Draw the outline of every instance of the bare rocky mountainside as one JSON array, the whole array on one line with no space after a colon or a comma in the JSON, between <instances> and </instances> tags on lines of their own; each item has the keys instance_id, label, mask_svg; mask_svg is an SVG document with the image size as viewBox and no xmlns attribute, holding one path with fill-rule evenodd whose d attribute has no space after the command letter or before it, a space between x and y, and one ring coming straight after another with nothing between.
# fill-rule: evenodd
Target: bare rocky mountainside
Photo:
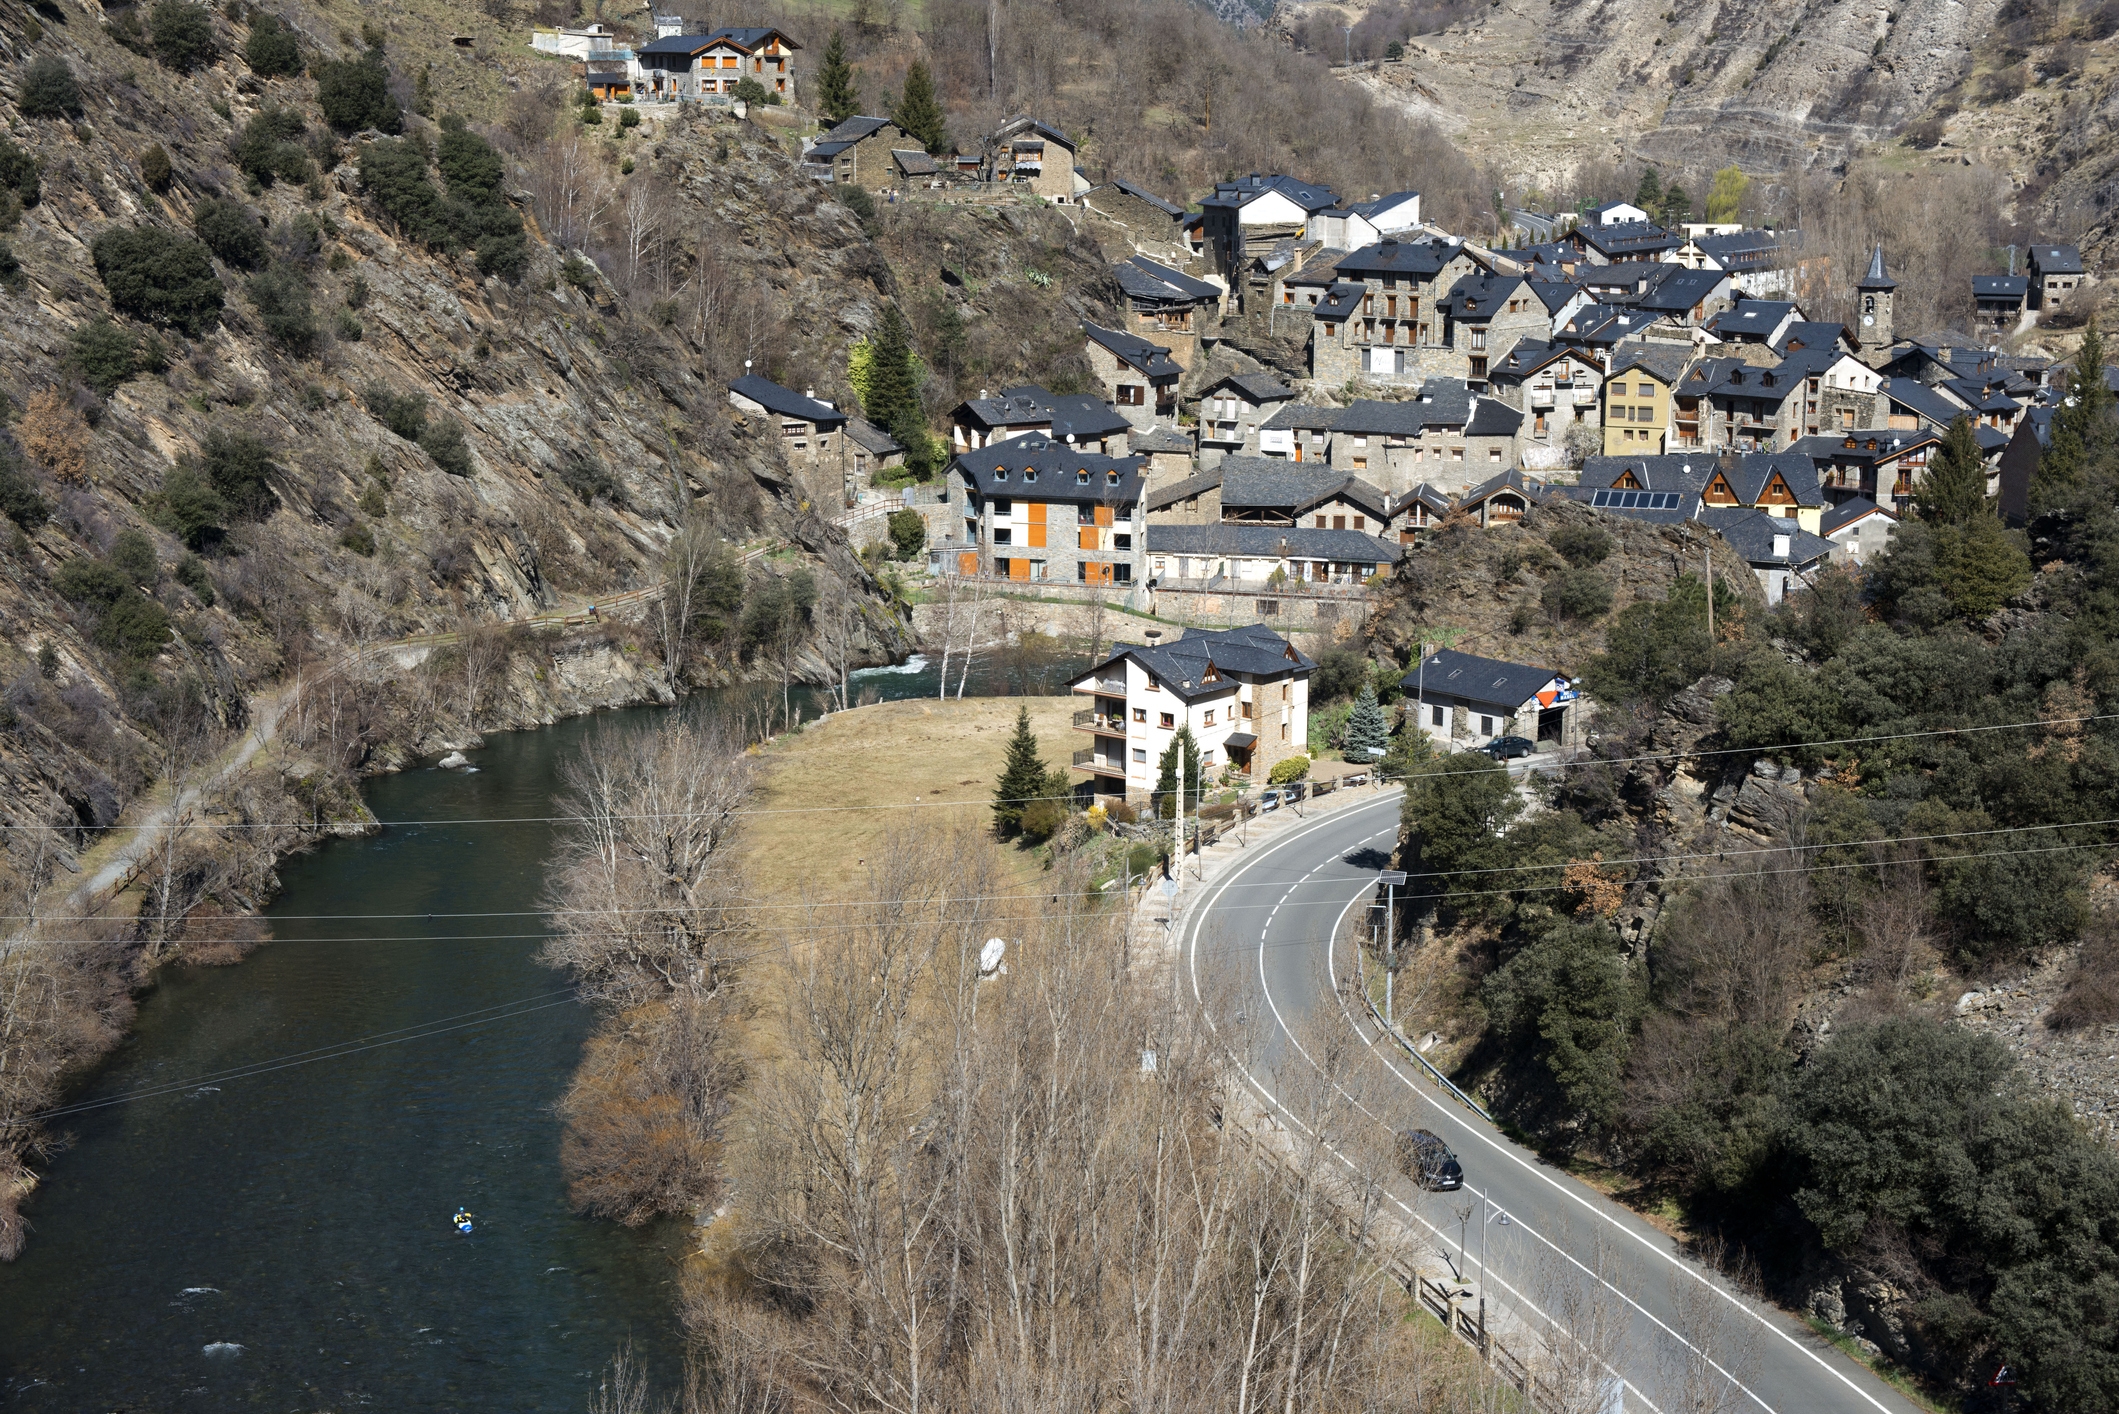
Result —
<instances>
[{"instance_id":1,"label":"bare rocky mountainside","mask_svg":"<svg viewBox=\"0 0 2119 1414\"><path fill-rule=\"evenodd\" d=\"M1578 168L1638 162L1691 174L1737 163L1754 176L1839 175L1861 157L1884 158L1899 177L1929 177L1966 165L1992 171L2029 239L2081 240L2099 249L2119 175L2119 150L2111 143L2114 98L2110 7L2025 0L1891 0L1782 6L1731 0L1690 8L1643 0L1509 0L1495 5L1319 5L1300 0L1277 7L1270 22L1337 62L1346 52L1380 61L1393 38L1403 45L1402 62L1372 62L1353 78L1379 95L1437 123L1499 179L1512 204L1527 193L1572 194Z\"/></svg>"}]
</instances>

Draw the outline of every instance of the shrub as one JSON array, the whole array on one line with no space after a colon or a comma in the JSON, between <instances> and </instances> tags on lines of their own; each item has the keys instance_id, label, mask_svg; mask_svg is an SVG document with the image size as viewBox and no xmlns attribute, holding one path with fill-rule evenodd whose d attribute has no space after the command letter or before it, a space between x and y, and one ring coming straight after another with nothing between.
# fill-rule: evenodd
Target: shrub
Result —
<instances>
[{"instance_id":1,"label":"shrub","mask_svg":"<svg viewBox=\"0 0 2119 1414\"><path fill-rule=\"evenodd\" d=\"M275 16L257 12L252 18L244 50L245 61L254 73L261 77L299 76L305 66L294 32Z\"/></svg>"},{"instance_id":2,"label":"shrub","mask_svg":"<svg viewBox=\"0 0 2119 1414\"><path fill-rule=\"evenodd\" d=\"M266 108L246 123L232 143L230 151L240 169L263 186L270 186L277 180L300 183L311 174L309 153L299 140L308 129L299 114L279 108Z\"/></svg>"},{"instance_id":3,"label":"shrub","mask_svg":"<svg viewBox=\"0 0 2119 1414\"><path fill-rule=\"evenodd\" d=\"M348 310L341 309L336 313L334 321L334 332L339 339L346 342L360 342L364 335L364 327L359 319Z\"/></svg>"},{"instance_id":4,"label":"shrub","mask_svg":"<svg viewBox=\"0 0 2119 1414\"><path fill-rule=\"evenodd\" d=\"M90 428L69 397L57 388L45 388L28 398L17 432L23 448L62 482L77 483L85 479Z\"/></svg>"},{"instance_id":5,"label":"shrub","mask_svg":"<svg viewBox=\"0 0 2119 1414\"><path fill-rule=\"evenodd\" d=\"M408 441L417 441L425 429L427 400L422 393L397 394L386 385L377 383L369 386L362 394L365 407L393 434Z\"/></svg>"},{"instance_id":6,"label":"shrub","mask_svg":"<svg viewBox=\"0 0 2119 1414\"><path fill-rule=\"evenodd\" d=\"M592 454L570 449L562 455L558 473L562 483L576 495L585 506L600 496L616 504L620 503L622 488L601 462Z\"/></svg>"},{"instance_id":7,"label":"shrub","mask_svg":"<svg viewBox=\"0 0 2119 1414\"><path fill-rule=\"evenodd\" d=\"M390 135L402 130L402 112L390 93L383 55L379 48L371 48L358 58L321 63L314 66L318 102L327 123L341 133L353 133L371 128Z\"/></svg>"},{"instance_id":8,"label":"shrub","mask_svg":"<svg viewBox=\"0 0 2119 1414\"><path fill-rule=\"evenodd\" d=\"M630 107L621 109L618 125L622 131L628 131L640 126L641 120L639 113Z\"/></svg>"},{"instance_id":9,"label":"shrub","mask_svg":"<svg viewBox=\"0 0 2119 1414\"><path fill-rule=\"evenodd\" d=\"M170 621L166 612L158 602L138 591L133 591L120 598L104 612L93 634L95 641L103 647L128 658L143 659L152 657L168 643L170 636Z\"/></svg>"},{"instance_id":10,"label":"shrub","mask_svg":"<svg viewBox=\"0 0 2119 1414\"><path fill-rule=\"evenodd\" d=\"M1042 843L1052 837L1066 822L1070 813L1065 802L1051 799L1037 799L1023 807L1019 823L1020 834L1025 841L1032 844Z\"/></svg>"},{"instance_id":11,"label":"shrub","mask_svg":"<svg viewBox=\"0 0 2119 1414\"><path fill-rule=\"evenodd\" d=\"M153 143L140 156L140 169L142 180L151 190L159 194L166 194L172 184L173 176L172 164L165 148L159 143Z\"/></svg>"},{"instance_id":12,"label":"shrub","mask_svg":"<svg viewBox=\"0 0 2119 1414\"><path fill-rule=\"evenodd\" d=\"M175 579L198 599L203 606L210 607L216 602L216 591L210 572L202 560L194 555L187 554L180 559L174 574Z\"/></svg>"},{"instance_id":13,"label":"shrub","mask_svg":"<svg viewBox=\"0 0 2119 1414\"><path fill-rule=\"evenodd\" d=\"M596 267L576 254L569 254L562 265L561 276L569 284L585 292L592 290L597 282Z\"/></svg>"},{"instance_id":14,"label":"shrub","mask_svg":"<svg viewBox=\"0 0 2119 1414\"><path fill-rule=\"evenodd\" d=\"M422 145L413 138L374 143L362 154L359 167L362 186L378 206L407 236L431 244L445 244L450 231L444 215L442 194L428 177L428 158Z\"/></svg>"},{"instance_id":15,"label":"shrub","mask_svg":"<svg viewBox=\"0 0 2119 1414\"><path fill-rule=\"evenodd\" d=\"M210 253L204 243L155 227L109 229L96 239L92 247L94 263L115 307L122 313L157 324L176 328L195 338L214 326L225 301L224 289L213 271Z\"/></svg>"},{"instance_id":16,"label":"shrub","mask_svg":"<svg viewBox=\"0 0 2119 1414\"><path fill-rule=\"evenodd\" d=\"M0 242L0 285L13 286L21 279L21 265L8 242Z\"/></svg>"},{"instance_id":17,"label":"shrub","mask_svg":"<svg viewBox=\"0 0 2119 1414\"><path fill-rule=\"evenodd\" d=\"M80 119L84 110L77 82L69 66L62 58L46 56L35 59L28 67L18 90L17 107L23 116L31 118L60 119Z\"/></svg>"},{"instance_id":18,"label":"shrub","mask_svg":"<svg viewBox=\"0 0 2119 1414\"><path fill-rule=\"evenodd\" d=\"M294 356L304 358L314 353L321 336L306 283L297 271L280 263L249 281L248 291L268 338Z\"/></svg>"},{"instance_id":19,"label":"shrub","mask_svg":"<svg viewBox=\"0 0 2119 1414\"><path fill-rule=\"evenodd\" d=\"M67 561L53 576L53 587L64 599L103 611L134 588L123 572L107 562L84 555Z\"/></svg>"},{"instance_id":20,"label":"shrub","mask_svg":"<svg viewBox=\"0 0 2119 1414\"><path fill-rule=\"evenodd\" d=\"M1294 755L1281 760L1272 767L1268 777L1268 785L1282 785L1304 779L1308 775L1311 765L1310 757L1302 755Z\"/></svg>"},{"instance_id":21,"label":"shrub","mask_svg":"<svg viewBox=\"0 0 2119 1414\"><path fill-rule=\"evenodd\" d=\"M40 168L34 157L18 145L0 136L0 188L11 194L15 204L24 209L35 207L41 199ZM9 224L0 220L0 225Z\"/></svg>"},{"instance_id":22,"label":"shrub","mask_svg":"<svg viewBox=\"0 0 2119 1414\"><path fill-rule=\"evenodd\" d=\"M109 562L135 586L151 588L159 576L159 564L152 541L143 533L135 529L128 529L117 534L108 556Z\"/></svg>"},{"instance_id":23,"label":"shrub","mask_svg":"<svg viewBox=\"0 0 2119 1414\"><path fill-rule=\"evenodd\" d=\"M1557 619L1589 620L1600 616L1610 609L1613 599L1613 589L1608 579L1596 570L1585 568L1569 568L1547 578L1540 598L1546 611Z\"/></svg>"},{"instance_id":24,"label":"shrub","mask_svg":"<svg viewBox=\"0 0 2119 1414\"><path fill-rule=\"evenodd\" d=\"M452 116L443 119L443 131L437 146L437 165L450 194L475 205L498 201L505 172L500 154L482 137L468 129L461 118Z\"/></svg>"},{"instance_id":25,"label":"shrub","mask_svg":"<svg viewBox=\"0 0 2119 1414\"><path fill-rule=\"evenodd\" d=\"M137 372L136 341L128 329L106 318L99 318L77 328L70 338L70 362L86 383L107 397Z\"/></svg>"},{"instance_id":26,"label":"shrub","mask_svg":"<svg viewBox=\"0 0 2119 1414\"><path fill-rule=\"evenodd\" d=\"M180 73L187 73L212 63L218 54L210 15L204 8L184 0L159 0L152 13L149 28L154 56L165 66Z\"/></svg>"},{"instance_id":27,"label":"shrub","mask_svg":"<svg viewBox=\"0 0 2119 1414\"><path fill-rule=\"evenodd\" d=\"M267 443L247 433L228 433L216 430L208 432L201 446L201 466L213 489L225 500L232 515L242 519L263 520L278 504L268 480L275 469Z\"/></svg>"},{"instance_id":28,"label":"shrub","mask_svg":"<svg viewBox=\"0 0 2119 1414\"><path fill-rule=\"evenodd\" d=\"M227 503L207 480L189 462L180 462L165 474L161 490L147 502L146 509L152 521L194 551L212 548L222 540L229 517Z\"/></svg>"},{"instance_id":29,"label":"shrub","mask_svg":"<svg viewBox=\"0 0 2119 1414\"><path fill-rule=\"evenodd\" d=\"M925 545L926 535L925 521L918 512L910 509L901 509L890 514L887 523L893 546L893 558L902 561L910 561L918 557Z\"/></svg>"},{"instance_id":30,"label":"shrub","mask_svg":"<svg viewBox=\"0 0 2119 1414\"><path fill-rule=\"evenodd\" d=\"M461 423L450 416L428 420L416 441L442 471L465 478L473 474L474 466L470 450Z\"/></svg>"},{"instance_id":31,"label":"shrub","mask_svg":"<svg viewBox=\"0 0 2119 1414\"><path fill-rule=\"evenodd\" d=\"M519 228L511 233L498 233L481 236L475 246L475 262L481 274L498 277L512 284L519 281L528 268L531 256L527 237Z\"/></svg>"},{"instance_id":32,"label":"shrub","mask_svg":"<svg viewBox=\"0 0 2119 1414\"><path fill-rule=\"evenodd\" d=\"M376 552L376 542L372 532L366 525L356 522L345 529L341 534L338 542L341 546L362 557L372 557Z\"/></svg>"},{"instance_id":33,"label":"shrub","mask_svg":"<svg viewBox=\"0 0 2119 1414\"><path fill-rule=\"evenodd\" d=\"M35 481L10 447L0 444L0 512L26 530L38 528L49 517L50 507L41 494Z\"/></svg>"},{"instance_id":34,"label":"shrub","mask_svg":"<svg viewBox=\"0 0 2119 1414\"><path fill-rule=\"evenodd\" d=\"M379 481L371 481L366 487L356 504L362 513L379 520L388 514L388 505L385 490Z\"/></svg>"},{"instance_id":35,"label":"shrub","mask_svg":"<svg viewBox=\"0 0 2119 1414\"><path fill-rule=\"evenodd\" d=\"M194 232L212 254L230 266L245 270L257 270L270 260L263 227L255 212L238 202L216 198L200 202L194 213Z\"/></svg>"},{"instance_id":36,"label":"shrub","mask_svg":"<svg viewBox=\"0 0 2119 1414\"><path fill-rule=\"evenodd\" d=\"M1559 529L1548 538L1552 548L1572 565L1579 568L1598 565L1609 556L1613 548L1611 537L1601 528L1587 525L1568 525Z\"/></svg>"}]
</instances>

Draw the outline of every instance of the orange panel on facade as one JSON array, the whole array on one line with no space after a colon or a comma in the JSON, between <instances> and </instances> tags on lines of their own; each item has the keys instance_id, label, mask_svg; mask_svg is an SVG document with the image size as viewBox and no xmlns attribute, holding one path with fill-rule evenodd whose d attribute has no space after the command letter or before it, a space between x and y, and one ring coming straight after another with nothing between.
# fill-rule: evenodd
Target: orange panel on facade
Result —
<instances>
[{"instance_id":1,"label":"orange panel on facade","mask_svg":"<svg viewBox=\"0 0 2119 1414\"><path fill-rule=\"evenodd\" d=\"M958 574L965 576L975 576L978 572L978 554L974 551L959 552Z\"/></svg>"},{"instance_id":2,"label":"orange panel on facade","mask_svg":"<svg viewBox=\"0 0 2119 1414\"><path fill-rule=\"evenodd\" d=\"M1030 576L1030 561L1019 557L1011 560L1009 577L1013 580L1027 581Z\"/></svg>"},{"instance_id":3,"label":"orange panel on facade","mask_svg":"<svg viewBox=\"0 0 2119 1414\"><path fill-rule=\"evenodd\" d=\"M1034 502L1028 504L1027 544L1032 547L1042 548L1047 546L1047 504Z\"/></svg>"}]
</instances>

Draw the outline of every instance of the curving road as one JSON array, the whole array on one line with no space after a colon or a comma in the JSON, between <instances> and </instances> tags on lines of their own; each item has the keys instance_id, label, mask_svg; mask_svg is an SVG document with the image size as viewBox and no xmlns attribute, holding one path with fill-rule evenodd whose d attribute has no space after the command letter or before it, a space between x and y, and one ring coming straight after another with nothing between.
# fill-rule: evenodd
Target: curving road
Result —
<instances>
[{"instance_id":1,"label":"curving road","mask_svg":"<svg viewBox=\"0 0 2119 1414\"><path fill-rule=\"evenodd\" d=\"M1417 1074L1418 1067L1361 1012L1357 991L1342 999L1331 979L1353 976L1358 961L1332 942L1347 913L1371 901L1398 829L1399 795L1396 791L1298 826L1269 844L1261 843L1199 890L1183 917L1177 941L1195 1002L1238 988L1267 1004L1268 1051L1248 1072L1262 1099L1277 1107L1274 1073L1308 1057L1299 1040L1325 1026L1352 1027L1365 1046L1362 1103L1380 1126L1427 1128L1443 1136L1462 1159L1466 1185L1461 1194L1424 1193L1399 1179L1391 1190L1400 1212L1425 1228L1429 1246L1460 1272L1466 1289L1484 1288L1496 1328L1604 1323L1609 1334L1588 1337L1609 1374L1602 1410L1625 1408L1701 1414L1746 1411L1915 1414L1917 1406L1788 1315L1744 1300L1711 1283L1656 1228L1511 1141Z\"/></svg>"}]
</instances>

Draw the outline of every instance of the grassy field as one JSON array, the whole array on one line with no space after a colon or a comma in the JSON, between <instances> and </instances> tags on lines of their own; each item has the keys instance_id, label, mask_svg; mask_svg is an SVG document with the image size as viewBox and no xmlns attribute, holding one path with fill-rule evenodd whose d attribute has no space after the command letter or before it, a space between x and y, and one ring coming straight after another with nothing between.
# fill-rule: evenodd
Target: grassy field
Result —
<instances>
[{"instance_id":1,"label":"grassy field","mask_svg":"<svg viewBox=\"0 0 2119 1414\"><path fill-rule=\"evenodd\" d=\"M864 861L879 849L890 832L913 821L990 825L988 808L1019 708L1027 705L1048 766L1065 763L1076 745L1070 723L1076 703L1069 696L887 702L836 715L779 739L760 752L761 782L754 809L805 813L823 807L844 807L844 813L763 814L752 817L743 839L749 877L747 892L754 896L790 899L860 896L865 888ZM1032 887L1044 872L1036 853L1010 850L1005 853L1014 884ZM885 808L918 804L919 810Z\"/></svg>"}]
</instances>

